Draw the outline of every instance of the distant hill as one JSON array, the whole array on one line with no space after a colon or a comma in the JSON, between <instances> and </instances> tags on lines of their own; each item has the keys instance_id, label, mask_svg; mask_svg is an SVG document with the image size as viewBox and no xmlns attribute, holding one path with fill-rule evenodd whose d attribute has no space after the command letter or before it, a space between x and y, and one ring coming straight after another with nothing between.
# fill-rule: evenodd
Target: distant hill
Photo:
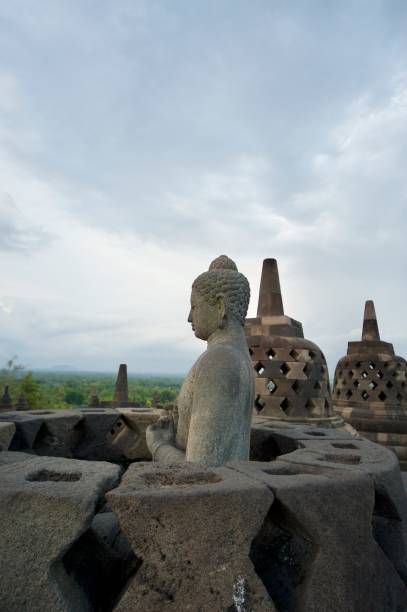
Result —
<instances>
[{"instance_id":1,"label":"distant hill","mask_svg":"<svg viewBox=\"0 0 407 612\"><path fill-rule=\"evenodd\" d=\"M102 376L117 376L117 370L88 370L78 369L72 366L63 364L54 366L39 368L34 368L28 367L27 369L35 373L63 374L82 375L93 376L91 375ZM140 372L128 371L128 377L142 378L151 379L149 378L160 379L166 378L171 379L184 379L185 373L150 372Z\"/></svg>"},{"instance_id":2,"label":"distant hill","mask_svg":"<svg viewBox=\"0 0 407 612\"><path fill-rule=\"evenodd\" d=\"M76 372L77 370L73 367L69 365L65 364L64 364L53 366L41 368L29 368L34 372Z\"/></svg>"}]
</instances>

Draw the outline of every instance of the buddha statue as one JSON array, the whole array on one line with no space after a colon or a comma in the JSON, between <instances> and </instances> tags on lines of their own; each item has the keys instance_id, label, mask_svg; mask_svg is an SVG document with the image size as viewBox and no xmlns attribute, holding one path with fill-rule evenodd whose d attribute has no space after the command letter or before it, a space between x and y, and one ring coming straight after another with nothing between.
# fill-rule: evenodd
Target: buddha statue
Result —
<instances>
[{"instance_id":1,"label":"buddha statue","mask_svg":"<svg viewBox=\"0 0 407 612\"><path fill-rule=\"evenodd\" d=\"M197 277L192 285L191 308L188 318L196 337L207 342L207 348L192 367L184 381L177 400L178 420L176 426L172 416L164 416L148 428L146 434L147 444L154 461L170 463L186 461L197 462L210 466L217 466L233 460L249 460L251 418L254 393L254 375L244 330L244 323L250 297L250 288L246 277L237 271L236 264L224 254L211 263L208 271Z\"/></svg>"}]
</instances>

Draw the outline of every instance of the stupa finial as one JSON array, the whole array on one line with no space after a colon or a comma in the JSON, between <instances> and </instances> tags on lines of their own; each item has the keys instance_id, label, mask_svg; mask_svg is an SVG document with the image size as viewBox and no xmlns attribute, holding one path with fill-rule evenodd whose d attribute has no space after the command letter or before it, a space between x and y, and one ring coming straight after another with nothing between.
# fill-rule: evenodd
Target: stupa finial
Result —
<instances>
[{"instance_id":1,"label":"stupa finial","mask_svg":"<svg viewBox=\"0 0 407 612\"><path fill-rule=\"evenodd\" d=\"M263 263L260 288L257 315L258 317L267 316L279 316L284 315L284 311L279 278L278 268L276 259L272 258L268 258L263 261Z\"/></svg>"},{"instance_id":2,"label":"stupa finial","mask_svg":"<svg viewBox=\"0 0 407 612\"><path fill-rule=\"evenodd\" d=\"M366 300L365 305L363 322L362 337L362 341L380 341L380 337L379 332L375 309L373 300Z\"/></svg>"}]
</instances>

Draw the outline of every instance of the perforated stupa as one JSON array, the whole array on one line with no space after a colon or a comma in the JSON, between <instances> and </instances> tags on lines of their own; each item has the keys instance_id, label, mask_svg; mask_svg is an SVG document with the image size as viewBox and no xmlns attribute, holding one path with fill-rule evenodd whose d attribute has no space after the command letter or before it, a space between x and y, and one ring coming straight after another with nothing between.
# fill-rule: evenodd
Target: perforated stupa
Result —
<instances>
[{"instance_id":1,"label":"perforated stupa","mask_svg":"<svg viewBox=\"0 0 407 612\"><path fill-rule=\"evenodd\" d=\"M353 341L348 343L347 355L338 361L335 373L333 393L334 408L341 416L364 436L374 441L385 445L395 452L401 462L403 469L407 469L407 364L405 359L396 355L392 344L381 340L373 301L366 301L365 306L361 341Z\"/></svg>"},{"instance_id":2,"label":"perforated stupa","mask_svg":"<svg viewBox=\"0 0 407 612\"><path fill-rule=\"evenodd\" d=\"M277 263L276 259L265 259L263 265L258 306L257 317L246 319L245 328L253 365L257 375L254 410L259 416L271 419L304 423L307 422L326 427L341 427L344 421L333 414L330 390L328 370L325 358L319 347L314 343L305 339L301 323L284 314Z\"/></svg>"}]
</instances>

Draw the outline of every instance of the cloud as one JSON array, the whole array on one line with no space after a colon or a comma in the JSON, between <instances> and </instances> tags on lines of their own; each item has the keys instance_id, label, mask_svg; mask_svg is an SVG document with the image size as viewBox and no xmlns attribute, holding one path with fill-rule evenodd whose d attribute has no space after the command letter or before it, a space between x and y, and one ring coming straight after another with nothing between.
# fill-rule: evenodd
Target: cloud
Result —
<instances>
[{"instance_id":1,"label":"cloud","mask_svg":"<svg viewBox=\"0 0 407 612\"><path fill-rule=\"evenodd\" d=\"M398 339L397 349L403 354L407 353L407 336L399 329L406 297L404 284L406 252L405 234L406 230L407 184L404 168L407 156L407 78L399 74L392 79L392 86L387 97L376 99L367 95L356 99L349 107L346 119L332 128L329 149L315 152L311 158L311 187L294 195L294 209L305 214L312 214L316 221L313 234L314 248L310 242L303 258L299 256L299 282L297 286L309 325L321 342L329 347L327 351L332 370L340 351L345 352L344 333L338 333L342 328L347 339L358 339L361 327L364 299L374 298L384 339ZM318 276L310 288L310 273L313 267ZM329 222L325 225L319 222L324 218ZM320 258L325 256L327 264ZM312 297L306 297L311 290Z\"/></svg>"},{"instance_id":2,"label":"cloud","mask_svg":"<svg viewBox=\"0 0 407 612\"><path fill-rule=\"evenodd\" d=\"M23 214L18 208L14 202L12 197L6 191L0 194L0 250L5 251L14 251L27 254L49 243L51 239L51 235L49 234L40 227L33 226L28 223Z\"/></svg>"},{"instance_id":3,"label":"cloud","mask_svg":"<svg viewBox=\"0 0 407 612\"><path fill-rule=\"evenodd\" d=\"M12 314L14 309L13 300L8 299L7 297L3 297L3 298L0 302L0 308L6 315L10 315Z\"/></svg>"},{"instance_id":4,"label":"cloud","mask_svg":"<svg viewBox=\"0 0 407 612\"><path fill-rule=\"evenodd\" d=\"M407 11L402 3L366 2L329 6L317 0L309 5L260 1L255 12L244 2L234 2L234 9L213 1L198 6L182 1L169 10L165 2L119 2L101 2L96 14L90 3L46 2L34 9L30 2L1 7L3 35L0 40L0 239L4 271L0 293L0 360L18 352L24 362L39 366L66 363L90 369L114 369L117 362L128 361L130 368L148 371L185 371L202 348L186 324L191 281L220 253L227 252L251 281L252 292L251 313L255 312L262 258L278 257L286 313L303 321L306 336L319 343L328 357L331 370L361 326L364 299L374 298L384 339L396 339L398 352L407 353L407 340L401 328L407 296L405 286L406 185Z\"/></svg>"},{"instance_id":5,"label":"cloud","mask_svg":"<svg viewBox=\"0 0 407 612\"><path fill-rule=\"evenodd\" d=\"M12 74L5 71L1 71L0 74L0 112L7 112L12 111L20 107L20 94L18 88L18 83L16 77Z\"/></svg>"}]
</instances>

